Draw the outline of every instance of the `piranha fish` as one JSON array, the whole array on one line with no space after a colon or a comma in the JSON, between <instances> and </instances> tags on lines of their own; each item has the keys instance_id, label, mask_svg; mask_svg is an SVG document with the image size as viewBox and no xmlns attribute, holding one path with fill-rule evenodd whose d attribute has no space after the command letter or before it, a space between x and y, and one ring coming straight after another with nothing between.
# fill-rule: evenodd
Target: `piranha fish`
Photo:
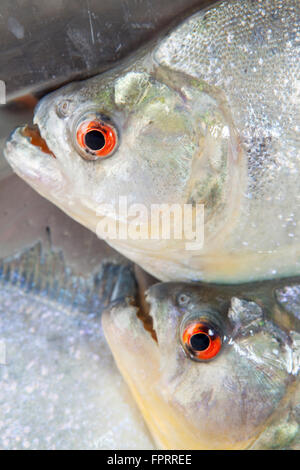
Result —
<instances>
[{"instance_id":1,"label":"piranha fish","mask_svg":"<svg viewBox=\"0 0 300 470\"><path fill-rule=\"evenodd\" d=\"M299 375L300 345L299 323L300 317L300 278L281 281L264 281L236 286L215 284L161 283L151 286L146 297L150 312L140 312L133 293L127 292L126 297L119 296L103 314L102 320L105 335L121 372L129 386L158 447L168 449L300 449L300 400Z\"/></svg>"},{"instance_id":2,"label":"piranha fish","mask_svg":"<svg viewBox=\"0 0 300 470\"><path fill-rule=\"evenodd\" d=\"M72 217L104 238L115 248L160 280L227 282L232 283L296 275L300 273L300 172L299 133L300 127L299 58L300 8L298 0L232 1L219 3L190 17L168 34L111 70L85 81L72 83L44 97L36 109L33 127L19 128L11 135L4 154L15 172L40 193ZM204 243L196 249L186 250L186 242L196 237L195 233L175 236L172 229L168 238L150 236L159 228L157 220L149 220L149 214L154 204L190 206L195 216L198 205L204 206ZM131 216L140 228L141 239L119 236ZM130 208L144 207L146 211L124 215L119 208L120 197L126 197ZM118 223L117 235L108 237L106 228L98 222L104 219ZM171 229L175 223L170 212Z\"/></svg>"},{"instance_id":3,"label":"piranha fish","mask_svg":"<svg viewBox=\"0 0 300 470\"><path fill-rule=\"evenodd\" d=\"M96 272L86 277L75 273L66 263L61 251L54 251L38 244L12 257L0 261L0 449L153 449L153 444L141 417L116 366L103 334L99 317L107 299L111 299L115 286L121 296L122 286L135 281L127 264L103 263Z\"/></svg>"}]
</instances>

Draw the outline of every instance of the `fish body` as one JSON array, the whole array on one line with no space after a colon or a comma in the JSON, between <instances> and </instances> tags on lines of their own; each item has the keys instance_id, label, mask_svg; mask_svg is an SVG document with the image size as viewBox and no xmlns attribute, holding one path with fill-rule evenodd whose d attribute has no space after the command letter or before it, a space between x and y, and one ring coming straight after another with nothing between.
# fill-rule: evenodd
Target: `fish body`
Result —
<instances>
[{"instance_id":1,"label":"fish body","mask_svg":"<svg viewBox=\"0 0 300 470\"><path fill-rule=\"evenodd\" d=\"M299 358L300 348L299 321L299 307L290 309L299 301L300 293L299 280L273 281L237 286L209 284L161 283L151 286L146 296L149 306L149 314L137 316L137 308L133 303L129 294L106 310L102 319L104 332L119 368L128 384L159 449L235 449L300 449L300 417Z\"/></svg>"},{"instance_id":2,"label":"fish body","mask_svg":"<svg viewBox=\"0 0 300 470\"><path fill-rule=\"evenodd\" d=\"M153 449L153 444L123 380L115 365L101 328L99 318L107 300L111 298L115 286L122 290L119 280L130 267L107 262L89 276L78 275L66 264L61 251L50 250L38 244L0 263L0 446L1 450L22 449L40 450L61 449ZM131 282L135 282L132 276L128 275Z\"/></svg>"},{"instance_id":3,"label":"fish body","mask_svg":"<svg viewBox=\"0 0 300 470\"><path fill-rule=\"evenodd\" d=\"M78 221L104 238L115 248L161 280L228 282L232 283L295 275L300 273L299 217L300 213L299 96L300 62L299 58L300 6L297 0L234 1L221 2L192 16L167 35L110 71L85 81L70 84L44 97L37 108L34 120L37 130L16 129L7 144L5 154L14 170L41 194ZM169 237L156 239L150 236L157 223L147 218L154 204L204 206L204 245L194 250L186 250L187 235L177 238L172 232ZM118 222L118 234L130 217L119 210L120 197L126 197L128 205L134 208L132 219L140 209L138 221L144 236L134 237L109 236L100 221Z\"/></svg>"}]
</instances>

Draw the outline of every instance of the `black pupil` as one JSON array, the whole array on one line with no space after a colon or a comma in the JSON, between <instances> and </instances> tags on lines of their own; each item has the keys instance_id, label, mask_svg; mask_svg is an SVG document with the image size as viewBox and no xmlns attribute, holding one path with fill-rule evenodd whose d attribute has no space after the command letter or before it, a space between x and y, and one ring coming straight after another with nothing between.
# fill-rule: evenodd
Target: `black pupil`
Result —
<instances>
[{"instance_id":1,"label":"black pupil","mask_svg":"<svg viewBox=\"0 0 300 470\"><path fill-rule=\"evenodd\" d=\"M190 344L193 349L197 351L203 351L207 349L209 345L210 341L207 335L202 333L197 333L192 336L190 340Z\"/></svg>"},{"instance_id":2,"label":"black pupil","mask_svg":"<svg viewBox=\"0 0 300 470\"><path fill-rule=\"evenodd\" d=\"M93 130L86 133L85 138L85 142L88 148L92 150L101 150L105 145L105 138L102 132L97 130Z\"/></svg>"}]
</instances>

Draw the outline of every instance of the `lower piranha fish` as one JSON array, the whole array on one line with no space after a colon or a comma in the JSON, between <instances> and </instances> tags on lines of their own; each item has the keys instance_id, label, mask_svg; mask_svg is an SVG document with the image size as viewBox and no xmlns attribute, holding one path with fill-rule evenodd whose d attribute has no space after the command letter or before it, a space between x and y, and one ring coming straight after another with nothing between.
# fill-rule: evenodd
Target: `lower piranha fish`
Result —
<instances>
[{"instance_id":1,"label":"lower piranha fish","mask_svg":"<svg viewBox=\"0 0 300 470\"><path fill-rule=\"evenodd\" d=\"M299 380L300 338L299 330L300 312L300 279L281 281L266 281L238 286L205 284L195 285L184 283L162 283L151 286L146 297L149 304L149 312L139 313L129 290L125 297L114 295L119 298L103 314L104 332L119 368L132 392L158 447L165 449L300 449L300 395Z\"/></svg>"},{"instance_id":2,"label":"lower piranha fish","mask_svg":"<svg viewBox=\"0 0 300 470\"><path fill-rule=\"evenodd\" d=\"M300 107L300 57L299 53L300 5L298 0L234 0L219 2L187 19L167 35L110 71L85 81L69 84L43 98L37 108L34 119L35 126L16 129L7 144L5 154L12 168L34 188L72 217L104 238L108 235L100 223L101 217L113 223L117 221L119 235L131 216L141 228L141 239L111 235L107 242L162 281L198 280L232 283L300 274L300 157L299 153ZM148 218L153 204L190 205L193 214L199 204L204 205L204 246L192 251L185 248L189 235L155 238L158 222ZM126 197L128 206L136 210L126 216L119 208L120 197ZM147 210L137 214L137 204Z\"/></svg>"}]
</instances>

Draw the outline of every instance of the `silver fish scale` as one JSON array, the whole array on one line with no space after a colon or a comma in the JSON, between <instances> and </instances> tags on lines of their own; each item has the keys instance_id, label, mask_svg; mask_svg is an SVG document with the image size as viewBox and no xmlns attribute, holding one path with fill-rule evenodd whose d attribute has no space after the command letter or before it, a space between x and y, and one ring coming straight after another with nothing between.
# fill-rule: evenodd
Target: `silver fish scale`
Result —
<instances>
[{"instance_id":1,"label":"silver fish scale","mask_svg":"<svg viewBox=\"0 0 300 470\"><path fill-rule=\"evenodd\" d=\"M52 305L32 293L23 293L20 288L12 286L4 286L0 284L0 341L6 345L6 363L0 363L0 449L116 449L151 448L151 442L129 396L125 385L117 369L98 323L91 316Z\"/></svg>"},{"instance_id":2,"label":"silver fish scale","mask_svg":"<svg viewBox=\"0 0 300 470\"><path fill-rule=\"evenodd\" d=\"M299 218L291 208L290 192L293 188L293 194L300 194L299 172L300 168L299 148L300 143L300 3L296 0L286 1L280 0L244 1L220 2L207 11L198 13L185 22L167 37L157 49L155 53L155 59L158 63L201 79L225 92L233 120L237 128L248 157L248 185L246 197L249 201L245 209L244 224L248 217L263 210L271 224L275 216L274 199L281 208L287 219L282 222L281 227L284 233L288 230L295 236L300 234L290 226ZM272 248L271 240L266 240L266 248ZM252 232L247 241L255 239ZM300 216L300 208L296 213Z\"/></svg>"},{"instance_id":3,"label":"silver fish scale","mask_svg":"<svg viewBox=\"0 0 300 470\"><path fill-rule=\"evenodd\" d=\"M76 275L65 263L61 252L45 250L40 243L14 257L0 261L0 449L122 449L153 448L141 417L137 414L127 388L114 363L101 327L99 315L113 295L117 284L122 295L122 285L118 280L122 271L129 267L108 262L100 266L98 271L87 278Z\"/></svg>"}]
</instances>

